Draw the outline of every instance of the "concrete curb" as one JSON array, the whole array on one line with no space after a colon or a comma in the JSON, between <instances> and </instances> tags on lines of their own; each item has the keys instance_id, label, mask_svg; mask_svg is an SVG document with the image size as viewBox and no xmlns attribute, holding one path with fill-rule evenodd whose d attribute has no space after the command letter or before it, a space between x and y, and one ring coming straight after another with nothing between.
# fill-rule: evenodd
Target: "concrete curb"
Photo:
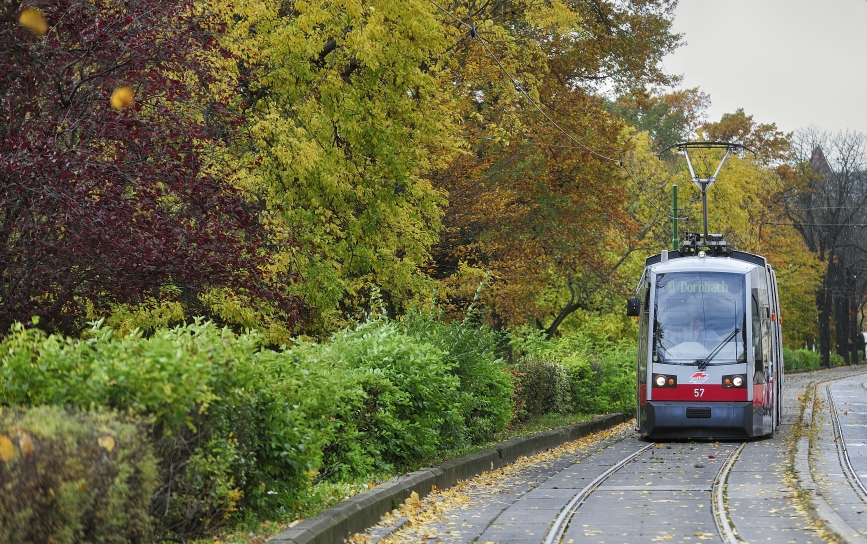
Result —
<instances>
[{"instance_id":1,"label":"concrete curb","mask_svg":"<svg viewBox=\"0 0 867 544\"><path fill-rule=\"evenodd\" d=\"M363 531L377 523L382 515L398 506L415 491L421 497L426 496L434 485L441 490L456 485L459 480L464 480L509 464L522 457L535 454L625 422L630 418L622 414L612 414L595 419L526 437L510 440L472 454L395 478L372 489L343 501L312 518L304 521L270 539L269 544L341 544L347 536Z\"/></svg>"}]
</instances>

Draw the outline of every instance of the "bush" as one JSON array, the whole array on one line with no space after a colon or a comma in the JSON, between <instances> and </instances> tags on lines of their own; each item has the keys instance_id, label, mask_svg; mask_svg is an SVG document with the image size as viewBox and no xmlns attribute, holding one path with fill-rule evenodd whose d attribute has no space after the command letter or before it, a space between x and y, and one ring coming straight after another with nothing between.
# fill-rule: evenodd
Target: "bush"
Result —
<instances>
[{"instance_id":1,"label":"bush","mask_svg":"<svg viewBox=\"0 0 867 544\"><path fill-rule=\"evenodd\" d=\"M521 359L515 368L521 375L521 398L519 403L524 409L517 415L522 419L539 416L550 413L568 414L573 412L570 378L568 369L562 364L533 356L528 356Z\"/></svg>"},{"instance_id":2,"label":"bush","mask_svg":"<svg viewBox=\"0 0 867 544\"><path fill-rule=\"evenodd\" d=\"M788 371L812 371L821 368L821 355L817 352L804 349L793 350L785 346L783 350L785 369ZM830 363L831 367L841 366L845 365L845 360L839 355L832 352L830 355Z\"/></svg>"},{"instance_id":3,"label":"bush","mask_svg":"<svg viewBox=\"0 0 867 544\"><path fill-rule=\"evenodd\" d=\"M365 448L371 453L378 470L392 470L396 467L402 468L417 460L434 455L441 447L450 447L449 440L462 425L459 380L452 372L452 364L445 361L444 353L438 347L407 334L398 323L382 318L363 323L354 329L335 334L323 349L331 360L342 362L353 375L364 391L363 406L355 411L352 421L343 422L360 435Z\"/></svg>"},{"instance_id":4,"label":"bush","mask_svg":"<svg viewBox=\"0 0 867 544\"><path fill-rule=\"evenodd\" d=\"M250 506L263 513L303 503L316 481L338 481L377 472L401 470L446 448L505 425L510 415L511 379L501 369L483 332L440 324L428 329L429 342L419 329L414 335L398 322L380 318L336 334L326 345L302 342L283 352L262 349L262 338L256 334L237 335L205 322L155 332L149 339L134 335L115 339L111 330L97 324L84 340L74 340L15 325L0 346L0 405L31 406L46 404L82 408L105 407L150 417L154 426L149 436L158 459L159 484L151 503L155 538L185 539L213 531L230 520L239 507ZM461 345L450 354L440 348L456 337ZM467 424L479 424L472 432Z\"/></svg>"},{"instance_id":5,"label":"bush","mask_svg":"<svg viewBox=\"0 0 867 544\"><path fill-rule=\"evenodd\" d=\"M490 440L495 433L505 428L513 417L512 399L515 389L511 374L504 361L496 356L498 337L485 326L470 319L446 323L437 315L412 309L403 322L409 334L423 342L428 342L440 349L445 364L459 380L459 410L462 417L462 427L453 430L455 441L464 441L475 444Z\"/></svg>"},{"instance_id":6,"label":"bush","mask_svg":"<svg viewBox=\"0 0 867 544\"><path fill-rule=\"evenodd\" d=\"M0 543L34 542L70 543L87 542L149 542L152 536L148 508L157 483L156 462L147 440L148 433L141 422L120 419L116 414L71 412L57 407L39 407L30 409L0 409Z\"/></svg>"},{"instance_id":7,"label":"bush","mask_svg":"<svg viewBox=\"0 0 867 544\"><path fill-rule=\"evenodd\" d=\"M151 509L156 537L182 539L207 532L227 523L239 506L246 504L262 509L274 509L282 501L304 495L322 459L322 448L337 436L336 414L347 409L345 399L361 392L348 386L341 373L331 377L329 368L261 348L261 338L254 334L236 335L211 323L199 323L157 332L147 340L135 334L115 340L110 329L97 325L86 340L74 340L15 325L0 347L0 405L25 406L54 405L80 408L103 407L149 416L153 422L151 439L158 461L160 484L154 494Z\"/></svg>"},{"instance_id":8,"label":"bush","mask_svg":"<svg viewBox=\"0 0 867 544\"><path fill-rule=\"evenodd\" d=\"M628 415L634 413L636 405L635 381L635 367L636 347L629 341L614 342L592 338L579 334L547 340L541 331L524 330L512 337L512 347L515 352L531 360L546 361L550 365L559 365L567 370L570 398L568 403L560 403L561 408L570 405L575 411L586 414L600 414L612 412L620 412ZM551 391L537 391L535 395L552 395ZM529 399L533 394L525 393L524 398ZM545 388L554 387L554 382L550 382ZM523 371L519 365L518 370Z\"/></svg>"},{"instance_id":9,"label":"bush","mask_svg":"<svg viewBox=\"0 0 867 544\"><path fill-rule=\"evenodd\" d=\"M260 511L274 511L301 502L316 479L330 477L335 471L345 475L363 473L373 464L371 460L360 461L347 452L342 462L351 465L351 469L336 467L330 456L335 448L357 451L358 435L351 427L351 419L364 398L364 392L342 361L333 360L322 353L325 347L314 344L304 344L300 347L282 352L261 350L238 376L243 388L236 388L232 393L233 402L220 407L219 417L224 434L237 441L244 454L239 459L244 466L234 466L235 474L247 475L243 485L245 502Z\"/></svg>"},{"instance_id":10,"label":"bush","mask_svg":"<svg viewBox=\"0 0 867 544\"><path fill-rule=\"evenodd\" d=\"M599 395L605 402L600 405L600 413L617 412L627 415L635 415L637 407L636 400L637 396L636 387L637 387L636 368L637 347L632 342L620 341L622 342L610 344L598 350L602 369Z\"/></svg>"}]
</instances>

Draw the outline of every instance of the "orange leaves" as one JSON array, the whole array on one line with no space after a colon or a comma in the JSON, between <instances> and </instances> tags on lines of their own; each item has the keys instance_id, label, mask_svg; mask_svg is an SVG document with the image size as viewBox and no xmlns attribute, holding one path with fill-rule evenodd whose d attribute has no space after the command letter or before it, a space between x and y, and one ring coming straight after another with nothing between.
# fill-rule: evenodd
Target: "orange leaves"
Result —
<instances>
[{"instance_id":1,"label":"orange leaves","mask_svg":"<svg viewBox=\"0 0 867 544\"><path fill-rule=\"evenodd\" d=\"M111 107L117 110L120 110L126 107L132 106L134 103L134 92L130 87L122 86L114 90L110 98L110 103Z\"/></svg>"},{"instance_id":2,"label":"orange leaves","mask_svg":"<svg viewBox=\"0 0 867 544\"><path fill-rule=\"evenodd\" d=\"M15 449L13 444L9 437L5 435L0 435L0 458L3 462L7 462L12 459L15 454Z\"/></svg>"},{"instance_id":3,"label":"orange leaves","mask_svg":"<svg viewBox=\"0 0 867 544\"><path fill-rule=\"evenodd\" d=\"M19 23L35 35L43 36L47 33L48 27L47 23L41 11L35 7L29 7L22 11L19 17Z\"/></svg>"},{"instance_id":4,"label":"orange leaves","mask_svg":"<svg viewBox=\"0 0 867 544\"><path fill-rule=\"evenodd\" d=\"M33 441L29 434L24 431L19 429L17 433L19 441L19 447L23 456L26 458L30 456L34 451L34 446Z\"/></svg>"},{"instance_id":5,"label":"orange leaves","mask_svg":"<svg viewBox=\"0 0 867 544\"><path fill-rule=\"evenodd\" d=\"M18 443L18 448L22 456L26 458L33 454L35 449L33 441L29 434L21 428L16 428L15 433ZM9 462L16 454L16 450L13 442L11 438L4 434L0 434L0 459L4 462Z\"/></svg>"},{"instance_id":6,"label":"orange leaves","mask_svg":"<svg viewBox=\"0 0 867 544\"><path fill-rule=\"evenodd\" d=\"M36 446L33 439L30 434L20 427L14 429L14 436L17 440L18 447L16 451L15 444L10 436L5 434L0 434L0 461L4 462L8 462L14 458L19 451L23 458L28 458L36 451ZM112 436L104 435L98 438L98 445L109 453L113 452L116 446L115 440Z\"/></svg>"}]
</instances>

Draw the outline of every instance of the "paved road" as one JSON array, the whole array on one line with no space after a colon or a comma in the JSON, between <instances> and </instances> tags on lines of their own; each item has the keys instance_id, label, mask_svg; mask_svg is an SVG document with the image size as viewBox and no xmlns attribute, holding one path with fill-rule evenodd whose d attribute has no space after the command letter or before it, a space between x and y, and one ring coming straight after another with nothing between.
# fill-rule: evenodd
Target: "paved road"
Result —
<instances>
[{"instance_id":1,"label":"paved road","mask_svg":"<svg viewBox=\"0 0 867 544\"><path fill-rule=\"evenodd\" d=\"M867 542L867 494L853 480L867 481L867 375L850 376L867 371L867 367L850 367L786 377L783 423L774 438L747 442L741 449L738 442L699 442L649 443L639 439L629 424L530 458L409 503L364 534L351 537L353 542L507 543L582 542L626 543L659 542ZM619 461L636 452L637 456L604 480L599 480ZM843 437L849 457L837 454ZM835 405L840 425L835 426L830 410ZM548 533L560 517L561 533ZM840 466L848 464L853 468L848 474ZM725 472L725 482L719 482L719 473Z\"/></svg>"}]
</instances>

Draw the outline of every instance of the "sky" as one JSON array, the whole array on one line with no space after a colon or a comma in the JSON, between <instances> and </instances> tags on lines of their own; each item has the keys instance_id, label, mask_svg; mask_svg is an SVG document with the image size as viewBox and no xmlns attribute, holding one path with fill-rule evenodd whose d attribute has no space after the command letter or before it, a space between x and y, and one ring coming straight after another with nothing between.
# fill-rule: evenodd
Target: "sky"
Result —
<instances>
[{"instance_id":1,"label":"sky","mask_svg":"<svg viewBox=\"0 0 867 544\"><path fill-rule=\"evenodd\" d=\"M833 133L847 130L867 133L867 0L680 0L673 22L673 32L682 33L686 44L663 60L665 72L684 76L680 88L698 87L710 97L712 104L708 111L708 121L718 121L724 113L731 113L740 107L758 123L776 123L779 130L787 132L811 126Z\"/></svg>"}]
</instances>

